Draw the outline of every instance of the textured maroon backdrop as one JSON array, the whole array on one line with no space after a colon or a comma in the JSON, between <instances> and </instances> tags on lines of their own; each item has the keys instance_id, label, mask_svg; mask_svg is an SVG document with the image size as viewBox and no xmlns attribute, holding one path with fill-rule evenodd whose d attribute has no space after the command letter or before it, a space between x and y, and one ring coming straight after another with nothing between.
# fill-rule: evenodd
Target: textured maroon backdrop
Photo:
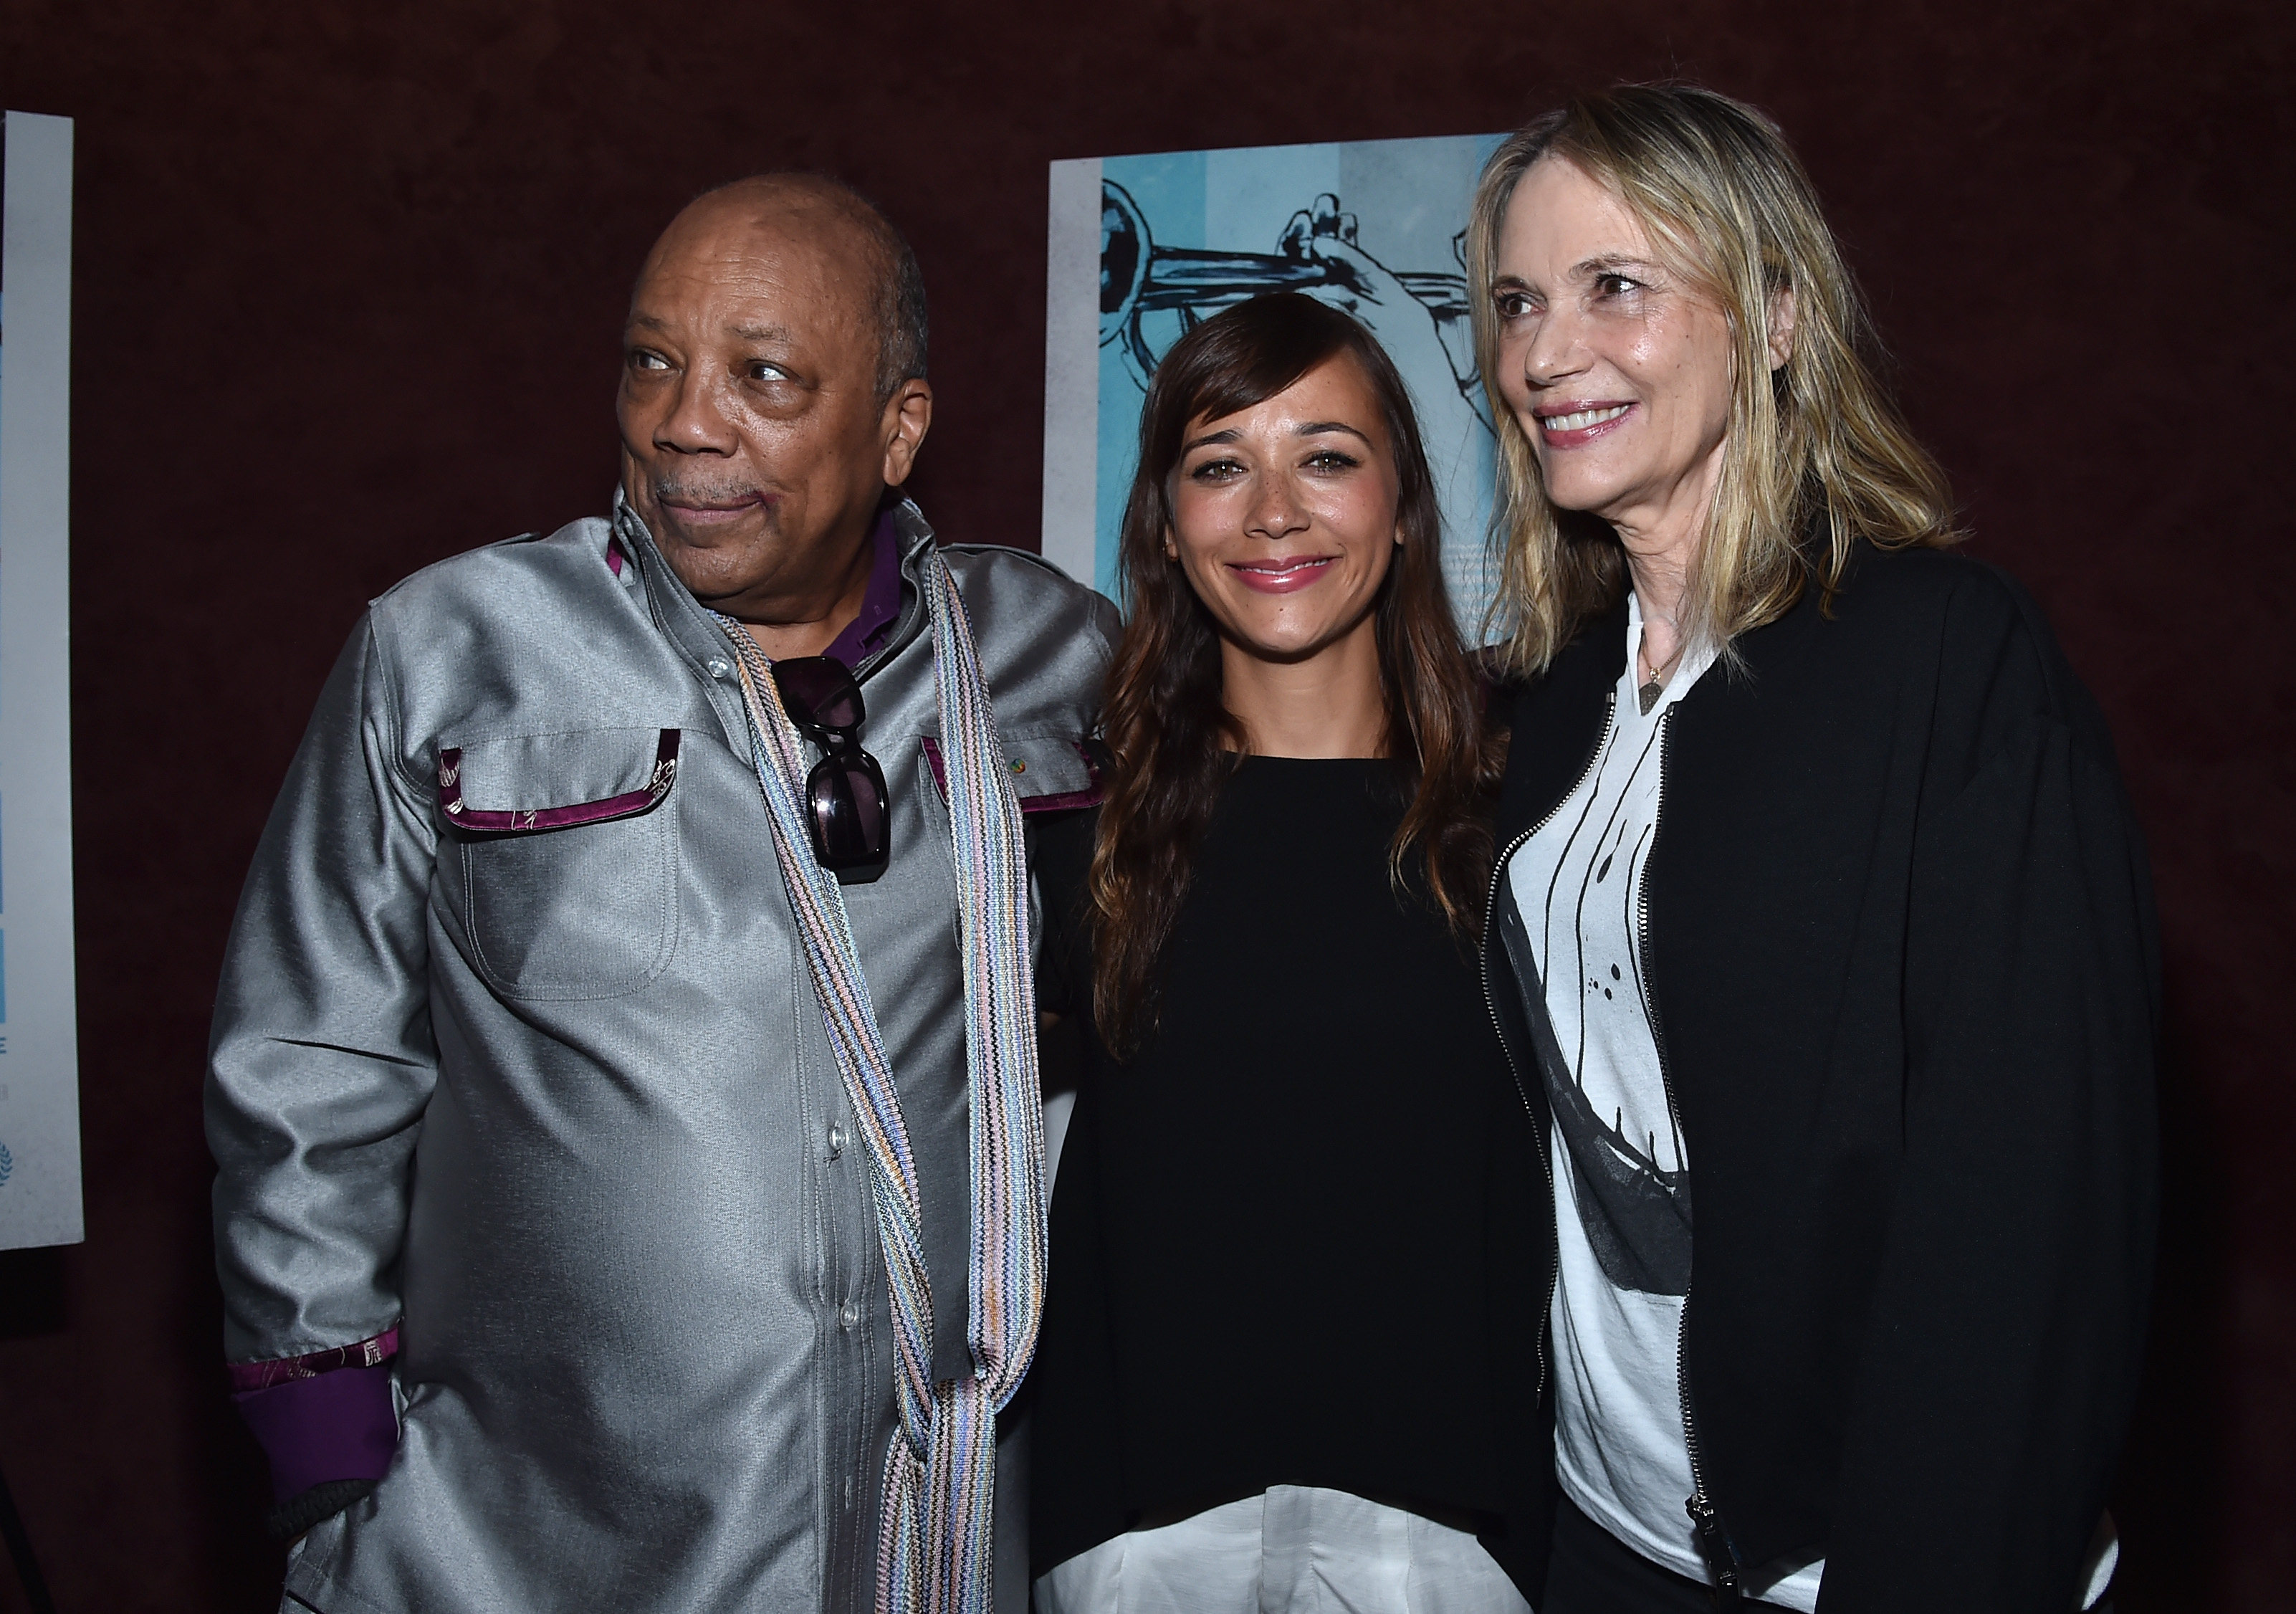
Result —
<instances>
[{"instance_id":1,"label":"textured maroon backdrop","mask_svg":"<svg viewBox=\"0 0 2296 1614\"><path fill-rule=\"evenodd\" d=\"M609 402L626 284L652 233L698 187L767 166L824 168L873 193L914 239L933 295L937 424L915 488L945 535L1034 545L1038 512L1046 161L1144 150L1482 131L1516 123L1570 87L1681 73L1764 104L1800 143L1879 309L1913 417L1954 474L1983 553L2027 579L2112 717L2153 849L2166 936L2168 1224L2152 1372L2117 1498L2129 1556L2125 1611L2289 1606L2296 1503L2296 1215L2285 1189L2292 1117L2282 925L2291 913L2295 529L2282 496L2292 351L2291 15L2286 4L1689 3L1587 6L1144 0L1135 6L612 5L602 0L472 0L400 6L10 0L0 14L0 103L78 119L74 437L78 888L88 1242L0 1258L0 1459L66 1610L258 1610L275 1597L276 1557L259 1535L260 1462L223 1403L198 1102L206 1022L228 916L264 813L328 663L366 598L437 556L603 508L615 469Z\"/></svg>"}]
</instances>

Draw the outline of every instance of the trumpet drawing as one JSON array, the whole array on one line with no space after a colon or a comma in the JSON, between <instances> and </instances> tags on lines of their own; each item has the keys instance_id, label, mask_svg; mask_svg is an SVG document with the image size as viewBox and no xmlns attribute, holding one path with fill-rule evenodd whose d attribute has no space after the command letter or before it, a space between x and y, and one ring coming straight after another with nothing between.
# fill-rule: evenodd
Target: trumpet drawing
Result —
<instances>
[{"instance_id":1,"label":"trumpet drawing","mask_svg":"<svg viewBox=\"0 0 2296 1614\"><path fill-rule=\"evenodd\" d=\"M1363 317L1369 308L1393 304L1398 287L1431 318L1462 391L1472 374L1465 276L1456 271L1389 271L1363 251L1357 242L1356 215L1340 212L1337 197L1325 195L1293 217L1275 252L1218 251L1155 243L1144 212L1122 184L1103 180L1099 340L1103 348L1118 343L1128 370L1144 392L1164 349L1206 317L1253 297L1280 291L1308 291Z\"/></svg>"}]
</instances>

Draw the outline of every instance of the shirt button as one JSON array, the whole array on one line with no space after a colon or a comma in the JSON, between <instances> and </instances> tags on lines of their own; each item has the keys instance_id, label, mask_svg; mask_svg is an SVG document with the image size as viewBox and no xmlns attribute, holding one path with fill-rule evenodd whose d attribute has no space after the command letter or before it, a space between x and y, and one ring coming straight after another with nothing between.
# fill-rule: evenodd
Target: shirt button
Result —
<instances>
[{"instance_id":1,"label":"shirt button","mask_svg":"<svg viewBox=\"0 0 2296 1614\"><path fill-rule=\"evenodd\" d=\"M724 659L712 657L706 664L708 671L713 678L722 680L727 676L731 669L729 662Z\"/></svg>"},{"instance_id":2,"label":"shirt button","mask_svg":"<svg viewBox=\"0 0 2296 1614\"><path fill-rule=\"evenodd\" d=\"M839 1307L838 1318L840 1328L849 1331L857 1325L859 1315L857 1306L851 1299L847 1299Z\"/></svg>"},{"instance_id":3,"label":"shirt button","mask_svg":"<svg viewBox=\"0 0 2296 1614\"><path fill-rule=\"evenodd\" d=\"M847 1141L846 1135L841 1126L833 1124L829 1129L827 1139L831 1159L841 1157Z\"/></svg>"}]
</instances>

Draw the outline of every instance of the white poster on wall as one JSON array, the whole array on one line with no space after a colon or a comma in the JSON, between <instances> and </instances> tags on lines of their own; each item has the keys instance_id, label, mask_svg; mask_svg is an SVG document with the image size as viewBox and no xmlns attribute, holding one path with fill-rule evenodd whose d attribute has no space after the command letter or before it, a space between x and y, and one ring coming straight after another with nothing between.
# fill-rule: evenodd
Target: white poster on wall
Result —
<instances>
[{"instance_id":1,"label":"white poster on wall","mask_svg":"<svg viewBox=\"0 0 2296 1614\"><path fill-rule=\"evenodd\" d=\"M1304 291L1356 315L1378 337L1409 386L1443 510L1445 576L1462 630L1476 643L1491 589L1486 559L1496 442L1473 355L1461 245L1480 168L1505 136L1488 135L1185 152L1054 161L1050 175L1043 553L1114 598L1118 526L1135 467L1139 414L1150 374L1168 346L1201 319L1252 296L1282 289Z\"/></svg>"},{"instance_id":2,"label":"white poster on wall","mask_svg":"<svg viewBox=\"0 0 2296 1614\"><path fill-rule=\"evenodd\" d=\"M70 320L73 123L68 119L8 111L0 121L0 1249L78 1242L84 1235L78 1094L71 826L68 585Z\"/></svg>"}]
</instances>

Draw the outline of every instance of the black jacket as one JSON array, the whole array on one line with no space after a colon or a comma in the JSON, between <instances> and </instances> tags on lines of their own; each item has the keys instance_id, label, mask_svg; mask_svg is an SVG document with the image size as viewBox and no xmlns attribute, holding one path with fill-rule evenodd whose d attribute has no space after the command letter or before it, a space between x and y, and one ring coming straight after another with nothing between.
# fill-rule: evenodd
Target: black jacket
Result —
<instances>
[{"instance_id":1,"label":"black jacket","mask_svg":"<svg viewBox=\"0 0 2296 1614\"><path fill-rule=\"evenodd\" d=\"M1727 1553L1747 1569L1824 1555L1824 1614L1904 1609L2064 1614L2111 1479L2138 1378L2154 1243L2157 948L2147 868L2103 724L2027 594L1998 571L1950 553L1863 551L1828 608L1814 590L1783 619L1737 641L1742 666L1717 665L1665 720L1663 814L1646 876L1645 978L1691 1164L1695 1223L1684 1351L1695 1465ZM1587 627L1537 682L1512 694L1512 749L1498 822L1502 863L1572 790L1599 742L1626 652L1624 604ZM1544 995L1490 945L1483 965L1494 1014L1543 1122Z\"/></svg>"}]
</instances>

